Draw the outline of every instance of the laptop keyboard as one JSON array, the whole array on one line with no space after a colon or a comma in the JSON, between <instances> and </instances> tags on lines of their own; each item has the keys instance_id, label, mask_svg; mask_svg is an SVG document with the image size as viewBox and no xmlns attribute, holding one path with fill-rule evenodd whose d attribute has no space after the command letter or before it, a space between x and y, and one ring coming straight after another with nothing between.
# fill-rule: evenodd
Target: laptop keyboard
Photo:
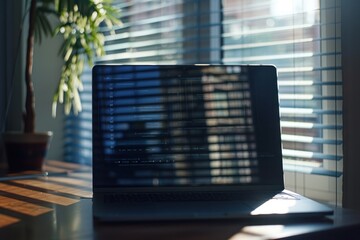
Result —
<instances>
[{"instance_id":1,"label":"laptop keyboard","mask_svg":"<svg viewBox=\"0 0 360 240\"><path fill-rule=\"evenodd\" d=\"M240 200L259 199L264 199L264 196L257 196L255 199L255 196L244 193L224 192L167 192L161 193L119 193L107 194L104 196L105 202L111 203L120 202L155 202L184 201L227 201ZM274 198L277 198L277 194Z\"/></svg>"},{"instance_id":2,"label":"laptop keyboard","mask_svg":"<svg viewBox=\"0 0 360 240\"><path fill-rule=\"evenodd\" d=\"M214 201L233 200L234 198L230 198L230 194L223 193L207 192L168 192L164 193L129 193L113 194L109 194L104 197L107 202L146 202L179 201Z\"/></svg>"}]
</instances>

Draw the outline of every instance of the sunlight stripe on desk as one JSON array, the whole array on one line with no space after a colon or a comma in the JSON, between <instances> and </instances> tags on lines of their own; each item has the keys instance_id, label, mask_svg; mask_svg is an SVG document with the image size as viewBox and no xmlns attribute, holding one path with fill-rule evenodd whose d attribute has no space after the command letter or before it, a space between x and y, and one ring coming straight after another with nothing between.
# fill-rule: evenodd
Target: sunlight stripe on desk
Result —
<instances>
[{"instance_id":1,"label":"sunlight stripe on desk","mask_svg":"<svg viewBox=\"0 0 360 240\"><path fill-rule=\"evenodd\" d=\"M90 188L92 188L92 183L88 181L79 179L72 178L66 177L45 177L40 179L48 180L59 183L63 183L72 185L76 186L80 186Z\"/></svg>"},{"instance_id":2,"label":"sunlight stripe on desk","mask_svg":"<svg viewBox=\"0 0 360 240\"><path fill-rule=\"evenodd\" d=\"M64 168L57 167L51 166L44 166L44 171L49 172L57 173L62 172L67 172L71 171L71 170Z\"/></svg>"},{"instance_id":3,"label":"sunlight stripe on desk","mask_svg":"<svg viewBox=\"0 0 360 240\"><path fill-rule=\"evenodd\" d=\"M13 211L32 216L36 216L52 211L52 209L44 207L30 203L8 197L0 196L0 208L4 208Z\"/></svg>"},{"instance_id":4,"label":"sunlight stripe on desk","mask_svg":"<svg viewBox=\"0 0 360 240\"><path fill-rule=\"evenodd\" d=\"M92 181L92 174L88 172L76 172L74 173L69 173L68 176L77 178L86 179L90 181Z\"/></svg>"},{"instance_id":5,"label":"sunlight stripe on desk","mask_svg":"<svg viewBox=\"0 0 360 240\"><path fill-rule=\"evenodd\" d=\"M6 215L0 214L0 228L13 224L20 221L21 220L13 217L11 217Z\"/></svg>"},{"instance_id":6,"label":"sunlight stripe on desk","mask_svg":"<svg viewBox=\"0 0 360 240\"><path fill-rule=\"evenodd\" d=\"M76 203L80 200L68 198L67 197L59 196L53 194L41 192L33 190L20 187L14 186L8 184L0 183L0 190L6 192L17 195L22 196L33 199L52 203L64 206L68 206L72 204Z\"/></svg>"},{"instance_id":7,"label":"sunlight stripe on desk","mask_svg":"<svg viewBox=\"0 0 360 240\"><path fill-rule=\"evenodd\" d=\"M15 180L11 182L14 182L20 184L28 185L29 186L36 187L48 190L53 191L64 193L81 197L88 198L92 198L92 191L85 191L78 188L68 187L58 184L43 181L39 180Z\"/></svg>"},{"instance_id":8,"label":"sunlight stripe on desk","mask_svg":"<svg viewBox=\"0 0 360 240\"><path fill-rule=\"evenodd\" d=\"M90 171L91 169L92 168L88 166L75 163L66 162L53 160L47 160L46 163L47 166L50 166L64 168L71 170L85 170Z\"/></svg>"}]
</instances>

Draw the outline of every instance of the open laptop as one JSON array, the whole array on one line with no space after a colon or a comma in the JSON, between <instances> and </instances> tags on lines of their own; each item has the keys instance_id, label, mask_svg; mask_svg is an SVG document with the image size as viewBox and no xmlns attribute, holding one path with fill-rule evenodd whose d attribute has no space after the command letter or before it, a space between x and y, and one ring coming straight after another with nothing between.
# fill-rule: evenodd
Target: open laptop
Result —
<instances>
[{"instance_id":1,"label":"open laptop","mask_svg":"<svg viewBox=\"0 0 360 240\"><path fill-rule=\"evenodd\" d=\"M277 78L277 71L274 66L262 65L185 65L98 65L93 68L93 213L95 218L107 221L129 221L264 217L282 217L322 215L332 214L332 210L326 206L284 189Z\"/></svg>"}]
</instances>

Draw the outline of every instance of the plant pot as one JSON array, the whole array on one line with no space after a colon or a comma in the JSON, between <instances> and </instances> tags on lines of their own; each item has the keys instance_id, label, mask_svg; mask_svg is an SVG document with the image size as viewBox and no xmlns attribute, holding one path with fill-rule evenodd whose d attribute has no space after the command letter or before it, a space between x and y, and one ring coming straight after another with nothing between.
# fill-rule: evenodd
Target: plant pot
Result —
<instances>
[{"instance_id":1,"label":"plant pot","mask_svg":"<svg viewBox=\"0 0 360 240\"><path fill-rule=\"evenodd\" d=\"M44 161L48 148L52 136L52 132L36 133L27 133L13 132L3 133L3 137L7 159L9 172L17 172L31 170L41 171L43 166Z\"/></svg>"}]
</instances>

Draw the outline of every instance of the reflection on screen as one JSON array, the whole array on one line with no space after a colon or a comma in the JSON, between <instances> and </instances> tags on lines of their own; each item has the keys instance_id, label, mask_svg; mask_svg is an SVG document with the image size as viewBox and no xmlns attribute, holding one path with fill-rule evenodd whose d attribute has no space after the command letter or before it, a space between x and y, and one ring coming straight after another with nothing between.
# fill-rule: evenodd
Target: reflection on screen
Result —
<instances>
[{"instance_id":1,"label":"reflection on screen","mask_svg":"<svg viewBox=\"0 0 360 240\"><path fill-rule=\"evenodd\" d=\"M224 67L212 66L199 68L194 66L183 67L133 66L123 66L116 68L105 68L98 70L96 83L93 90L96 104L94 108L94 163L99 169L95 177L102 178L105 185L130 186L214 185L229 184L250 184L259 182L257 152L249 78L246 67L232 66Z\"/></svg>"}]
</instances>

